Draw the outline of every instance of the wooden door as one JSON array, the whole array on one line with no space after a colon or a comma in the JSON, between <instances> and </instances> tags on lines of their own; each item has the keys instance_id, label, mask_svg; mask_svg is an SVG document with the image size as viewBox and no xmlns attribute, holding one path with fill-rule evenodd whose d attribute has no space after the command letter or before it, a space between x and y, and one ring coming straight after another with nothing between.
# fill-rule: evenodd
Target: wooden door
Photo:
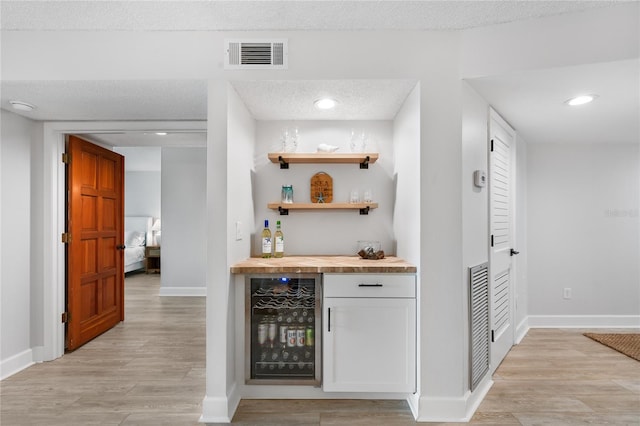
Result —
<instances>
[{"instance_id":1,"label":"wooden door","mask_svg":"<svg viewBox=\"0 0 640 426\"><path fill-rule=\"evenodd\" d=\"M491 110L489 126L490 144L489 167L490 243L490 323L491 331L490 364L491 372L494 372L514 344L514 313L512 253L513 243L513 208L514 186L513 172L514 144L515 132L495 111Z\"/></svg>"},{"instance_id":2,"label":"wooden door","mask_svg":"<svg viewBox=\"0 0 640 426\"><path fill-rule=\"evenodd\" d=\"M124 272L123 268L124 208L124 158L120 155L73 136L67 138L67 153L69 157L67 169L68 210L67 225L69 240L67 247L67 278L66 293L68 314L66 336L66 350L74 350L124 320Z\"/></svg>"}]
</instances>

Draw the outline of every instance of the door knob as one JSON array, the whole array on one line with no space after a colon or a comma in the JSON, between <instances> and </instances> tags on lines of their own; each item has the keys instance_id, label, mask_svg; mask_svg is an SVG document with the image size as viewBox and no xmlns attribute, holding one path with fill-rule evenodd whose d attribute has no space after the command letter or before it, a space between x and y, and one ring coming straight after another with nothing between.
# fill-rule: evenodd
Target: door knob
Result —
<instances>
[{"instance_id":1,"label":"door knob","mask_svg":"<svg viewBox=\"0 0 640 426\"><path fill-rule=\"evenodd\" d=\"M116 248L118 250L123 250L127 247L124 245L117 245Z\"/></svg>"},{"instance_id":2,"label":"door knob","mask_svg":"<svg viewBox=\"0 0 640 426\"><path fill-rule=\"evenodd\" d=\"M510 256L518 255L521 252L514 250L512 247L510 250Z\"/></svg>"}]
</instances>

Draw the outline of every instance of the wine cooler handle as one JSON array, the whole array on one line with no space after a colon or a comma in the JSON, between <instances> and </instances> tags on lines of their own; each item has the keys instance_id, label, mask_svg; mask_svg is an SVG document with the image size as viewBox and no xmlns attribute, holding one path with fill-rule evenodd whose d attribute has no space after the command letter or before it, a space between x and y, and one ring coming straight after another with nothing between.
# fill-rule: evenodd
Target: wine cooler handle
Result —
<instances>
[{"instance_id":1,"label":"wine cooler handle","mask_svg":"<svg viewBox=\"0 0 640 426\"><path fill-rule=\"evenodd\" d=\"M328 332L332 331L330 329L330 325L331 319L330 317L331 313L331 309L332 308L328 307Z\"/></svg>"},{"instance_id":2,"label":"wine cooler handle","mask_svg":"<svg viewBox=\"0 0 640 426\"><path fill-rule=\"evenodd\" d=\"M362 283L357 286L362 287L381 287L384 285L379 283L373 284L368 284Z\"/></svg>"}]
</instances>

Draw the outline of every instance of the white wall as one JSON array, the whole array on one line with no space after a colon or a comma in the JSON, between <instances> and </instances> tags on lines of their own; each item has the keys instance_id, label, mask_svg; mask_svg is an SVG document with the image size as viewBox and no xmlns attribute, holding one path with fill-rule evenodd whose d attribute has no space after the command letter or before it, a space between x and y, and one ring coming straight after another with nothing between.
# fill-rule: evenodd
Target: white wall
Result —
<instances>
[{"instance_id":1,"label":"white wall","mask_svg":"<svg viewBox=\"0 0 640 426\"><path fill-rule=\"evenodd\" d=\"M256 128L255 174L253 192L255 203L255 222L252 229L252 254L258 256L260 252L260 233L264 225L264 219L268 219L273 233L277 220L281 220L285 241L285 254L302 255L308 254L356 255L358 240L376 240L381 242L382 250L389 254L395 254L395 240L392 227L393 201L393 127L391 121L258 121ZM380 154L379 160L367 169L360 169L358 164L292 164L289 169L280 169L278 164L271 163L266 156L270 152L277 152L281 150L280 138L284 129L299 129L298 152L315 152L319 144L323 143L338 146L338 152L350 153L349 145L352 129L358 134L364 130L369 139L368 149ZM370 211L368 215L360 215L358 210L334 211L290 211L289 215L281 216L278 211L267 209L267 203L280 201L282 184L292 184L295 202L310 202L310 179L317 172L325 172L333 178L333 202L348 202L351 189L358 190L361 198L365 189L372 189L374 201L379 203L379 208Z\"/></svg>"},{"instance_id":2,"label":"white wall","mask_svg":"<svg viewBox=\"0 0 640 426\"><path fill-rule=\"evenodd\" d=\"M206 231L208 224L206 213L206 150L202 148L162 148L162 181L161 185L162 215L161 295L204 295L207 255L206 244Z\"/></svg>"},{"instance_id":3,"label":"white wall","mask_svg":"<svg viewBox=\"0 0 640 426\"><path fill-rule=\"evenodd\" d=\"M515 227L515 231L514 248L521 253L512 258L512 267L514 268L515 284L515 315L516 333L515 340L518 344L528 330L528 299L529 275L528 258L529 254L528 245L528 204L529 206L527 186L528 178L527 159L528 145L525 140L516 133L515 148L516 152L515 175L515 211L514 215Z\"/></svg>"},{"instance_id":4,"label":"white wall","mask_svg":"<svg viewBox=\"0 0 640 426\"><path fill-rule=\"evenodd\" d=\"M238 262L251 256L251 241L255 215L253 182L255 182L254 161L254 154L256 134L256 122L233 88L228 84L227 91L227 128L228 140L233 142L228 144L227 159L227 178L229 183L226 206L229 220L234 225L228 227L227 243L228 247L227 253L230 262ZM227 333L227 348L226 383L235 384L235 372L237 368L243 368L243 351L238 355L235 350L236 329L237 325L234 319L236 306L235 301L236 295L234 282L227 275L226 286L226 295L228 302L225 307L229 310L225 313L228 322ZM237 238L235 223L238 223L241 240ZM239 293L244 296L244 291Z\"/></svg>"},{"instance_id":5,"label":"white wall","mask_svg":"<svg viewBox=\"0 0 640 426\"><path fill-rule=\"evenodd\" d=\"M527 153L528 187L529 314L542 317L532 319L532 325L544 325L555 320L557 325L569 324L566 316L581 316L597 325L599 319L593 316L613 317L640 314L640 213L640 167L639 144L611 144L577 145L545 143L541 144L529 144ZM563 288L572 288L572 299L563 299Z\"/></svg>"},{"instance_id":6,"label":"white wall","mask_svg":"<svg viewBox=\"0 0 640 426\"><path fill-rule=\"evenodd\" d=\"M469 268L473 267L488 261L488 234L488 187L479 188L474 185L474 171L479 170L484 171L488 176L488 149L487 145L488 131L488 117L489 105L468 83L463 81L462 86L463 107L462 112L462 257L463 292L464 302L467 307L469 300ZM463 313L465 326L468 330L469 317L467 311ZM465 387L470 388L468 377L465 377ZM465 341L465 354L469 351L468 341ZM468 360L464 368L468 371Z\"/></svg>"},{"instance_id":7,"label":"white wall","mask_svg":"<svg viewBox=\"0 0 640 426\"><path fill-rule=\"evenodd\" d=\"M32 133L36 127L34 122L1 109L2 128L1 133L1 173L0 177L1 215L0 285L0 378L5 378L33 362L31 346L31 213L31 155Z\"/></svg>"},{"instance_id":8,"label":"white wall","mask_svg":"<svg viewBox=\"0 0 640 426\"><path fill-rule=\"evenodd\" d=\"M125 216L150 216L156 218L161 218L161 171L127 171L125 174Z\"/></svg>"},{"instance_id":9,"label":"white wall","mask_svg":"<svg viewBox=\"0 0 640 426\"><path fill-rule=\"evenodd\" d=\"M420 240L414 237L420 234L420 211L417 201L417 196L420 192L420 97L421 89L418 83L407 98L393 121L393 145L394 155L393 190L395 202L393 211L392 222L397 248L396 253L398 257L402 258L415 265L420 265Z\"/></svg>"},{"instance_id":10,"label":"white wall","mask_svg":"<svg viewBox=\"0 0 640 426\"><path fill-rule=\"evenodd\" d=\"M227 196L227 207L229 217L234 223L238 222L242 239L237 239L235 226L229 227L228 232L229 256L232 262L237 262L245 259L251 255L251 245L252 235L255 230L255 216L254 195L256 191L252 186L257 179L254 164L254 154L256 134L256 122L233 88L229 85L228 94L228 139L234 143L229 144L227 160L228 164L228 179L230 186ZM266 205L261 207L266 209Z\"/></svg>"}]
</instances>

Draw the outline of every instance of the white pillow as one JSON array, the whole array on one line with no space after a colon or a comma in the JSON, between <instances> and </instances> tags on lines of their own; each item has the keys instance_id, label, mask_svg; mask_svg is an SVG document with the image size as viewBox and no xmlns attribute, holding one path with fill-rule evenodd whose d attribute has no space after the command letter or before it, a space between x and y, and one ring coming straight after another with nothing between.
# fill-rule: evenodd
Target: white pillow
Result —
<instances>
[{"instance_id":1,"label":"white pillow","mask_svg":"<svg viewBox=\"0 0 640 426\"><path fill-rule=\"evenodd\" d=\"M125 247L136 247L145 245L145 233L137 231L125 231Z\"/></svg>"}]
</instances>

